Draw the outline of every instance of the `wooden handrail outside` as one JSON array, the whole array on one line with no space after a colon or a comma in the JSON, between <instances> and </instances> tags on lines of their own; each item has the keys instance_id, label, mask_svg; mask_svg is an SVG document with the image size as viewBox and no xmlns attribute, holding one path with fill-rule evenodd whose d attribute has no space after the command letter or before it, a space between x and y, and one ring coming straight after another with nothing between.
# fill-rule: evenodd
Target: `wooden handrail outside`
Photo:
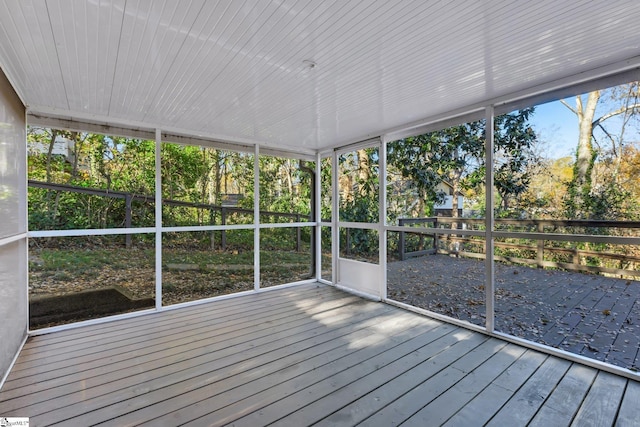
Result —
<instances>
[{"instance_id":1,"label":"wooden handrail outside","mask_svg":"<svg viewBox=\"0 0 640 427\"><path fill-rule=\"evenodd\" d=\"M536 266L540 268L556 268L602 274L603 273L626 277L631 276L636 277L640 276L640 271L634 266L640 264L640 257L612 252L573 248L564 248L545 245L545 240L555 240L560 237L571 242L571 234L567 233L568 240L554 234L554 238L544 239L544 230L548 228L554 229L571 227L612 229L640 229L640 221L583 220L515 219L495 219L496 229L501 225L518 226L515 228L535 227L535 233L530 232L522 239L535 241L534 245L508 242L498 239L493 243L496 248L520 250L520 256L493 255L495 260ZM398 253L400 260L427 254L442 254L485 259L485 240L481 237L465 237L449 234L441 234L431 231L412 230L408 227L409 231L399 231ZM430 224L425 228L436 229L454 223L461 231L469 225L484 225L484 219L441 217L430 217L426 218L399 218L399 226L422 224ZM580 261L588 257L619 262L620 268L586 265ZM420 235L419 251L406 252L406 234ZM571 262L562 262L545 260L544 253L555 255L571 255ZM582 234L575 236L576 242L590 242L589 237ZM430 249L424 249L424 237L431 237L433 241ZM592 242L601 239L609 234L594 234ZM522 251L536 254L531 258L522 257ZM512 231L511 239L518 239L518 231ZM533 238L530 234L541 234L540 238ZM478 251L468 250L470 245L476 247ZM443 247L439 242L444 240L449 243ZM455 250L450 249L451 243L459 248ZM625 264L632 268L622 268Z\"/></svg>"},{"instance_id":2,"label":"wooden handrail outside","mask_svg":"<svg viewBox=\"0 0 640 427\"><path fill-rule=\"evenodd\" d=\"M81 187L63 184L56 184L32 180L28 180L28 186L34 188L38 188L55 191L69 192L125 200L125 221L124 228L131 228L132 214L132 201L134 200L155 205L155 198L154 196L92 188ZM226 206L197 203L168 199L163 199L162 205L184 207L209 210L213 219L213 211L219 211L221 215L221 225L226 225L228 214L238 213L243 214L253 214L253 210L249 209ZM300 222L302 218L306 218L310 221L312 220L311 215L306 215L299 213L294 213L267 211L260 211L260 216L267 216L291 218L296 222ZM301 227L295 227L296 239L296 250L301 251ZM221 248L226 250L226 231L221 229ZM127 234L125 238L127 248L131 248L131 235Z\"/></svg>"}]
</instances>

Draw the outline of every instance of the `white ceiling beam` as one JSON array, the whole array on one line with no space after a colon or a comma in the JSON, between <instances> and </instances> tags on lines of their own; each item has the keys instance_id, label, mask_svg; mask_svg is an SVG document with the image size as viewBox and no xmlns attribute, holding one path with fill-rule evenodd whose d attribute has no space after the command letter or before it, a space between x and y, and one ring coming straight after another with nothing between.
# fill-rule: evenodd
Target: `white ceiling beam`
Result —
<instances>
[{"instance_id":1,"label":"white ceiling beam","mask_svg":"<svg viewBox=\"0 0 640 427\"><path fill-rule=\"evenodd\" d=\"M195 145L225 150L245 152L254 152L254 145L260 145L262 154L279 157L291 158L314 161L316 153L312 150L304 150L296 151L270 146L269 144L250 141L234 141L232 138L189 134L189 132L182 129L178 129L155 127L150 127L143 123L128 121L117 121L111 120L107 117L98 117L80 113L74 115L63 111L42 108L40 109L28 109L28 125L54 128L82 132L90 132L114 136L118 136L153 140L155 136L155 129L162 129L163 141L187 145Z\"/></svg>"}]
</instances>

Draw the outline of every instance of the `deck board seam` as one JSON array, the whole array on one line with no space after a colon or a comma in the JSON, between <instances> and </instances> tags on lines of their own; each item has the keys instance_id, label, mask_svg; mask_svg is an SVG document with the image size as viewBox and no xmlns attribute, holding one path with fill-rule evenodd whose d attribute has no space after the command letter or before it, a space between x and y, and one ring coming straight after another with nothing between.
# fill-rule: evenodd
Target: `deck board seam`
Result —
<instances>
[{"instance_id":1,"label":"deck board seam","mask_svg":"<svg viewBox=\"0 0 640 427\"><path fill-rule=\"evenodd\" d=\"M528 424L532 423L547 404L551 398L554 393L565 378L567 378L571 369L575 364L575 362L572 362L567 369L560 378L556 381L554 386L549 391L536 410L531 416L528 422Z\"/></svg>"},{"instance_id":2,"label":"deck board seam","mask_svg":"<svg viewBox=\"0 0 640 427\"><path fill-rule=\"evenodd\" d=\"M620 412L622 408L622 404L624 400L627 393L627 390L629 386L629 381L632 381L628 378L625 383L623 393L622 391L622 396L618 404L615 414L614 418L614 422L619 419L620 415Z\"/></svg>"},{"instance_id":3,"label":"deck board seam","mask_svg":"<svg viewBox=\"0 0 640 427\"><path fill-rule=\"evenodd\" d=\"M585 403L585 402L595 383L598 376L601 371L597 370L596 369L596 373L591 380L589 385L581 401L577 407L571 418L570 423L572 426L580 410ZM624 397L624 392L623 395Z\"/></svg>"},{"instance_id":4,"label":"deck board seam","mask_svg":"<svg viewBox=\"0 0 640 427\"><path fill-rule=\"evenodd\" d=\"M349 343L342 343L342 344L322 353L314 355L313 357L307 359L302 363L308 363L312 360L317 358L322 355L330 353L339 350L344 347L348 349ZM231 392L252 382L261 380L263 378L261 377L248 381L242 382L224 390L224 392ZM279 372L286 371L292 365L287 365L270 373L269 375L274 375ZM144 422L150 422L166 416L168 415L163 413L163 415L148 419ZM426 325L415 325L408 329L412 330L424 327ZM222 382L231 380L240 375L236 375L233 377L228 377L220 381ZM356 332L363 332L371 328L371 326L367 326ZM430 325L430 331L443 325ZM358 351L354 350L348 353L340 357L346 357ZM190 402L190 404L181 408L183 409L198 402ZM307 370L296 376L303 375L311 371ZM344 336L354 335L354 333L350 332ZM203 400L211 399L214 396L209 396ZM357 340L367 339L367 335ZM303 350L308 352L311 348ZM289 355L282 358L293 356ZM327 361L326 363L331 363L331 361ZM228 406L234 403L229 403ZM311 368L311 370L318 368ZM324 365L319 365L320 367ZM222 407L218 409L224 408Z\"/></svg>"},{"instance_id":5,"label":"deck board seam","mask_svg":"<svg viewBox=\"0 0 640 427\"><path fill-rule=\"evenodd\" d=\"M562 376L558 379L554 380L553 386L546 394L541 401L537 402L537 408L530 414L528 419L526 422L527 424L531 423L535 416L537 414L547 401L549 397L569 370L573 363L562 359L547 356L545 360L531 375L525 383L523 383L519 390L512 394L511 398L505 403L505 406L514 401L514 398L519 395L520 391L525 387L529 386L529 382L538 372L542 372L542 369L550 369L553 367L547 367L546 364L555 362L566 363L566 365L563 369ZM504 405L494 416L501 416L502 410L504 409ZM493 418L487 423L489 424L493 422Z\"/></svg>"},{"instance_id":6,"label":"deck board seam","mask_svg":"<svg viewBox=\"0 0 640 427\"><path fill-rule=\"evenodd\" d=\"M14 381L20 380L27 377L38 374L39 375L53 370L58 371L66 366L73 366L77 363L79 363L78 359L86 359L81 363L95 362L101 359L113 357L111 354L102 352L95 353L95 352L70 360L66 360L67 365L64 364L53 367L47 367L45 371L39 371L33 372L29 375L25 375L24 369L13 373L11 385L15 385ZM223 332L210 333L207 339L216 341L220 341L225 337L231 334L250 329L256 325L256 321L249 324L241 323L237 329L227 329ZM171 339L169 334L169 340L166 335L152 341L145 341L146 343L153 342L157 343L151 347L161 345L165 342L171 342L173 348L178 345ZM277 319L284 321L289 317L286 313L282 313ZM141 352L150 347L140 345ZM91 357L95 355L102 356L100 357ZM259 329L264 329L268 327L265 326ZM300 315L301 319L306 316ZM261 319L261 322L268 319ZM122 351L115 354L122 354ZM336 302L341 300L332 300ZM128 350L132 350L130 346Z\"/></svg>"},{"instance_id":7,"label":"deck board seam","mask_svg":"<svg viewBox=\"0 0 640 427\"><path fill-rule=\"evenodd\" d=\"M497 408L493 415L487 420L486 425L492 422L495 417L498 416L505 407L517 393L525 387L528 382L540 369L552 356L545 355L544 359L528 376L515 390L507 390L511 393L511 397L504 402L499 408ZM501 386L498 384L499 388Z\"/></svg>"},{"instance_id":8,"label":"deck board seam","mask_svg":"<svg viewBox=\"0 0 640 427\"><path fill-rule=\"evenodd\" d=\"M10 372L0 394L0 413L4 416L22 416L27 411L34 425L64 423L122 425L165 425L234 422L239 426L274 423L280 425L318 424L323 426L353 416L351 424L368 425L389 417L407 426L421 425L425 419L450 426L462 426L478 417L489 425L505 422L543 424L557 416L561 423L575 424L587 419L613 425L618 420L635 420L640 412L632 400L640 394L637 381L512 343L385 304L365 300L321 283L303 285L163 311L142 316L31 337L31 348L23 350L16 360L23 368ZM586 295L594 308L620 304L620 297L614 301L608 288ZM624 302L620 307L627 316L640 305ZM562 395L575 387L577 394L565 402ZM106 338L102 346L92 346L100 336ZM586 296L576 294L571 297L582 302ZM484 409L488 397L497 399ZM383 395L389 396L377 402L370 399Z\"/></svg>"},{"instance_id":9,"label":"deck board seam","mask_svg":"<svg viewBox=\"0 0 640 427\"><path fill-rule=\"evenodd\" d=\"M111 341L105 341L96 346L93 342L81 343L62 353L54 351L45 355L24 355L26 359L15 372L30 369L30 365L37 365L40 360L67 360L66 354L73 354L75 358L97 353L106 349L116 349L124 346L131 348L131 341L135 342L135 349L151 341L158 340L172 341L174 336L185 336L186 331L193 335L197 335L196 331L212 329L225 330L235 326L236 330L245 329L259 322L261 320L243 315L236 317L230 318L220 322L216 319L204 318L197 322L189 324L163 327L157 330L153 329L145 329L133 334L123 335ZM270 318L280 318L298 310L303 307L296 308L289 306L276 307L264 312ZM347 299L325 299L321 302L338 301L348 301ZM78 352L86 348L86 351ZM221 335L227 332L220 332Z\"/></svg>"}]
</instances>

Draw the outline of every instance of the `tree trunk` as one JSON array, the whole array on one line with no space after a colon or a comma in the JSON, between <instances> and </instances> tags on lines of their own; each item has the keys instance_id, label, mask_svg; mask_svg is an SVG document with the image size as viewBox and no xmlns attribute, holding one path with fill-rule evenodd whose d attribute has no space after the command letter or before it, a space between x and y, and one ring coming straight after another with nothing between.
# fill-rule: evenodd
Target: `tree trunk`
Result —
<instances>
[{"instance_id":1,"label":"tree trunk","mask_svg":"<svg viewBox=\"0 0 640 427\"><path fill-rule=\"evenodd\" d=\"M458 183L456 182L457 183L453 183L452 198L452 217L457 218L459 217L458 195L459 195L458 187Z\"/></svg>"},{"instance_id":2,"label":"tree trunk","mask_svg":"<svg viewBox=\"0 0 640 427\"><path fill-rule=\"evenodd\" d=\"M220 151L216 149L215 154L214 163L214 196L210 203L221 205L221 185L223 170L222 172L223 164L223 160L220 155Z\"/></svg>"},{"instance_id":3,"label":"tree trunk","mask_svg":"<svg viewBox=\"0 0 640 427\"><path fill-rule=\"evenodd\" d=\"M593 164L593 151L592 138L594 117L596 108L600 95L599 91L589 92L586 106L583 107L581 98L577 96L577 108L579 124L579 136L578 145L576 153L576 164L575 177L576 183L582 187L591 180L590 174Z\"/></svg>"},{"instance_id":4,"label":"tree trunk","mask_svg":"<svg viewBox=\"0 0 640 427\"><path fill-rule=\"evenodd\" d=\"M53 155L53 151L56 138L57 138L58 132L56 129L51 129L51 138L49 144L47 156L46 167L46 179L49 184L51 182L51 178L52 173L51 171Z\"/></svg>"},{"instance_id":5,"label":"tree trunk","mask_svg":"<svg viewBox=\"0 0 640 427\"><path fill-rule=\"evenodd\" d=\"M354 196L353 193L353 189L354 185L352 175L348 174L339 177L338 184L338 188L340 195L340 200L342 203L353 200Z\"/></svg>"},{"instance_id":6,"label":"tree trunk","mask_svg":"<svg viewBox=\"0 0 640 427\"><path fill-rule=\"evenodd\" d=\"M505 192L503 193L499 193L501 198L501 208L503 212L507 212L509 209L509 194Z\"/></svg>"},{"instance_id":7,"label":"tree trunk","mask_svg":"<svg viewBox=\"0 0 640 427\"><path fill-rule=\"evenodd\" d=\"M78 172L79 158L80 152L82 148L83 142L79 136L81 135L77 132L71 132L71 138L74 142L73 153L73 160L72 171L70 179L72 180L78 177Z\"/></svg>"},{"instance_id":8,"label":"tree trunk","mask_svg":"<svg viewBox=\"0 0 640 427\"><path fill-rule=\"evenodd\" d=\"M290 159L287 159L285 163L286 181L288 193L290 196L292 200L293 198L294 193L293 174L293 167Z\"/></svg>"},{"instance_id":9,"label":"tree trunk","mask_svg":"<svg viewBox=\"0 0 640 427\"><path fill-rule=\"evenodd\" d=\"M51 167L52 169L53 150L55 141L58 133L55 129L51 129L51 138L49 144L47 155L46 166L46 182L51 183L52 179L52 174ZM54 221L57 213L57 208L60 195L60 192L53 191L51 190L47 190L46 200L49 211L51 221ZM55 199L52 206L51 203L51 199L53 195L55 195Z\"/></svg>"},{"instance_id":10,"label":"tree trunk","mask_svg":"<svg viewBox=\"0 0 640 427\"><path fill-rule=\"evenodd\" d=\"M592 91L587 96L587 102L584 106L580 95L576 99L576 113L578 118L579 128L579 132L578 145L576 151L576 161L574 169L574 175L572 179L573 193L573 205L575 209L574 215L578 217L584 217L588 216L587 206L585 206L591 190L593 168L595 161L594 151L592 141L594 117L597 104L600 98L600 91Z\"/></svg>"},{"instance_id":11,"label":"tree trunk","mask_svg":"<svg viewBox=\"0 0 640 427\"><path fill-rule=\"evenodd\" d=\"M411 215L417 217L422 217L426 216L426 214L425 210L426 206L425 199L426 201L426 194L420 189L418 189L418 198L416 206L414 211Z\"/></svg>"},{"instance_id":12,"label":"tree trunk","mask_svg":"<svg viewBox=\"0 0 640 427\"><path fill-rule=\"evenodd\" d=\"M368 153L363 149L357 151L358 167L358 177L360 185L359 191L361 196L367 197L369 195L365 186L361 184L368 183L371 176L371 168Z\"/></svg>"}]
</instances>

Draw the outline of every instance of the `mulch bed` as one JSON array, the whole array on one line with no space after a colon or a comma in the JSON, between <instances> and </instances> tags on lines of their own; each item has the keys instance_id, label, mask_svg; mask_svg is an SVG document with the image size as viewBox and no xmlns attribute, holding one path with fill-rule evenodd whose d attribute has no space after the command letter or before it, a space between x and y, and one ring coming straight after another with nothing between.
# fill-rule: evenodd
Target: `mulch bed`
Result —
<instances>
[{"instance_id":1,"label":"mulch bed","mask_svg":"<svg viewBox=\"0 0 640 427\"><path fill-rule=\"evenodd\" d=\"M555 271L495 263L495 330L637 371L640 366L638 350L640 343L640 282L565 271ZM484 261L439 255L432 255L388 264L388 290L389 298L418 307L483 326L485 321L484 287L485 279Z\"/></svg>"},{"instance_id":2,"label":"mulch bed","mask_svg":"<svg viewBox=\"0 0 640 427\"><path fill-rule=\"evenodd\" d=\"M34 297L30 298L29 311L29 318L30 328L44 327L67 322L91 319L104 315L129 312L135 310L153 308L155 304L154 298L133 299L124 289L116 287L92 290L62 295Z\"/></svg>"}]
</instances>

